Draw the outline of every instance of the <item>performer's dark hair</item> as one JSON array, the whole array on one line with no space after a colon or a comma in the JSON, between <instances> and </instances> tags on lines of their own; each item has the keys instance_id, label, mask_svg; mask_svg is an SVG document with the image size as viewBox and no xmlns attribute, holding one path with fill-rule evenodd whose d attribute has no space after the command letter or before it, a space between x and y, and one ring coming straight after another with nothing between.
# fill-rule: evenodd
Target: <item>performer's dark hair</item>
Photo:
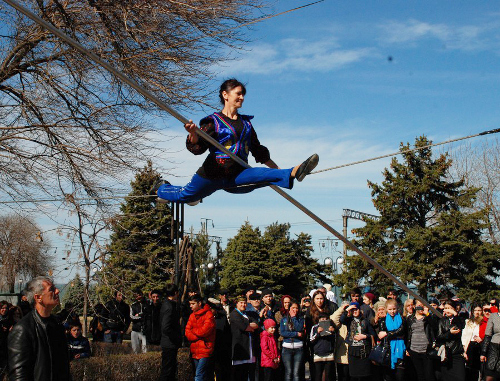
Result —
<instances>
[{"instance_id":1,"label":"performer's dark hair","mask_svg":"<svg viewBox=\"0 0 500 381\"><path fill-rule=\"evenodd\" d=\"M224 105L225 103L224 99L222 95L223 92L229 92L233 89L239 86L241 86L243 95L247 94L246 93L246 90L245 85L236 79L235 78L231 78L226 80L221 84L219 93L219 97L222 104Z\"/></svg>"}]
</instances>

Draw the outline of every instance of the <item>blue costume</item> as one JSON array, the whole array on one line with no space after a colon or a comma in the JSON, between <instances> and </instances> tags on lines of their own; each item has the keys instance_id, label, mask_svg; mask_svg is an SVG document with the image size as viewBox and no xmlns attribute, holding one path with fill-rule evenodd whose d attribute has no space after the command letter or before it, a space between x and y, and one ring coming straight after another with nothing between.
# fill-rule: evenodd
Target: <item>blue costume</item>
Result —
<instances>
[{"instance_id":1,"label":"blue costume","mask_svg":"<svg viewBox=\"0 0 500 381\"><path fill-rule=\"evenodd\" d=\"M261 167L253 168L244 168L233 160L229 156L201 138L195 144L191 143L188 136L186 144L188 150L196 155L203 154L208 148L209 154L203 164L188 184L182 187L168 184L161 185L157 192L159 198L170 201L188 203L197 201L221 189L231 193L248 193L258 188L273 185L289 189L293 187L292 168L286 169L277 169ZM253 155L258 163L265 163L271 158L268 149L261 145L251 123L252 116L239 115L237 120L230 119L221 113L214 113L200 121L200 128L216 140L228 150L247 162L249 153Z\"/></svg>"}]
</instances>

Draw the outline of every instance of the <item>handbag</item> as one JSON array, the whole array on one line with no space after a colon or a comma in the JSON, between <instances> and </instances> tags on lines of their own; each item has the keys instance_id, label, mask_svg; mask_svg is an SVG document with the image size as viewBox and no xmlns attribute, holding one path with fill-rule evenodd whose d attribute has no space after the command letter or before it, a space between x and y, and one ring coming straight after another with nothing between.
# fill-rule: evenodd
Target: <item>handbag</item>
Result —
<instances>
[{"instance_id":1,"label":"handbag","mask_svg":"<svg viewBox=\"0 0 500 381\"><path fill-rule=\"evenodd\" d=\"M386 345L385 346L385 341L382 341L376 346L372 349L368 358L373 362L379 365L385 366L389 366L390 364L391 353L390 352L390 346Z\"/></svg>"},{"instance_id":2,"label":"handbag","mask_svg":"<svg viewBox=\"0 0 500 381\"><path fill-rule=\"evenodd\" d=\"M444 362L448 356L447 357L446 349L445 345L437 346L435 342L434 342L430 348L426 351L426 355L430 358L434 360L439 360L442 362Z\"/></svg>"}]
</instances>

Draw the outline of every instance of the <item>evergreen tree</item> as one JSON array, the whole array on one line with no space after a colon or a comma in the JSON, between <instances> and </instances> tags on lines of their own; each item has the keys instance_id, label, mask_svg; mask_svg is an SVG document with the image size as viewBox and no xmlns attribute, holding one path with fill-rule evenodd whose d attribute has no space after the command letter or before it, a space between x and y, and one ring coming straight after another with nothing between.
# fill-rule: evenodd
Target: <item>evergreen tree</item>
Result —
<instances>
[{"instance_id":1,"label":"evergreen tree","mask_svg":"<svg viewBox=\"0 0 500 381\"><path fill-rule=\"evenodd\" d=\"M380 214L380 219L368 219L365 226L355 230L358 246L404 282L415 284L420 294L424 297L435 291L437 287L453 288L462 296L471 301L479 301L485 298L488 292L499 289L494 280L500 271L499 248L483 240L482 235L487 227L487 210L471 211L478 189L465 187L463 181L451 182L447 177L451 162L447 155L441 155L434 161L430 147L414 152L407 152L409 144L401 147L404 162L400 163L394 158L389 169L384 170L384 179L381 186L369 181L374 205ZM392 285L388 279L369 265L360 256L349 256L343 273L336 278L349 287L359 282L366 282L381 291ZM424 136L416 139L415 147L422 147L431 143Z\"/></svg>"},{"instance_id":2,"label":"evergreen tree","mask_svg":"<svg viewBox=\"0 0 500 381\"><path fill-rule=\"evenodd\" d=\"M69 301L73 306L72 310L74 310L80 317L83 313L84 289L84 284L78 273L68 284L64 287L64 292L61 303L64 308Z\"/></svg>"},{"instance_id":3,"label":"evergreen tree","mask_svg":"<svg viewBox=\"0 0 500 381\"><path fill-rule=\"evenodd\" d=\"M174 266L174 249L171 237L171 228L170 224L171 212L168 204L157 204L154 197L140 197L149 193L155 182L160 178L160 174L154 170L150 160L145 167L136 174L134 179L131 183L132 190L124 203L120 207L121 214L115 217L112 222L112 228L111 241L105 263L105 267L101 277L104 283L105 292L111 294L113 290L119 290L130 295L130 293L137 290L148 291L154 289L161 289L170 278L169 272Z\"/></svg>"},{"instance_id":4,"label":"evergreen tree","mask_svg":"<svg viewBox=\"0 0 500 381\"><path fill-rule=\"evenodd\" d=\"M229 239L222 259L222 264L221 287L228 289L232 295L242 294L247 286L256 286L265 287L271 285L268 278L266 277L267 273L265 270L266 262L266 254L261 242L262 238L259 228L253 228L247 220L240 228L236 236Z\"/></svg>"},{"instance_id":5,"label":"evergreen tree","mask_svg":"<svg viewBox=\"0 0 500 381\"><path fill-rule=\"evenodd\" d=\"M325 281L321 265L311 257L311 236L301 232L296 239L291 239L289 231L291 225L275 223L268 226L263 235L258 228L254 228L247 222L240 229L237 235L229 241L223 256L221 285L236 294L243 292L246 287L251 286L259 288L271 287L276 294L282 294L287 293L297 297L302 295L312 288L317 280Z\"/></svg>"}]
</instances>

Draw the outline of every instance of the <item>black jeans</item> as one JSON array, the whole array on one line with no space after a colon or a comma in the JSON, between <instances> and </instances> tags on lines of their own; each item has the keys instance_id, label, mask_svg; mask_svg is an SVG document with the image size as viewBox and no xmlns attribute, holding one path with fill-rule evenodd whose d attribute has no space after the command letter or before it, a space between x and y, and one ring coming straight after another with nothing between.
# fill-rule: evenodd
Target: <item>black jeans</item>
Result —
<instances>
[{"instance_id":1,"label":"black jeans","mask_svg":"<svg viewBox=\"0 0 500 381\"><path fill-rule=\"evenodd\" d=\"M451 358L446 360L445 362L441 364L441 372L443 381L466 381L465 374L465 361L464 357L460 354L454 354Z\"/></svg>"},{"instance_id":2,"label":"black jeans","mask_svg":"<svg viewBox=\"0 0 500 381\"><path fill-rule=\"evenodd\" d=\"M178 348L162 348L162 358L161 371L159 381L175 381L177 378L177 356Z\"/></svg>"},{"instance_id":3,"label":"black jeans","mask_svg":"<svg viewBox=\"0 0 500 381\"><path fill-rule=\"evenodd\" d=\"M408 349L409 355L410 353L410 358L413 363L417 377L417 381L435 381L433 361L426 353L418 353Z\"/></svg>"},{"instance_id":4,"label":"black jeans","mask_svg":"<svg viewBox=\"0 0 500 381\"><path fill-rule=\"evenodd\" d=\"M276 381L277 369L275 369L268 367L263 367L261 368L262 372L263 381Z\"/></svg>"},{"instance_id":5,"label":"black jeans","mask_svg":"<svg viewBox=\"0 0 500 381\"><path fill-rule=\"evenodd\" d=\"M314 362L315 374L315 381L322 381L323 379L323 372L325 372L325 376L324 380L327 381L336 381L335 363L333 360L331 361L320 361Z\"/></svg>"},{"instance_id":6,"label":"black jeans","mask_svg":"<svg viewBox=\"0 0 500 381\"><path fill-rule=\"evenodd\" d=\"M337 363L336 365L338 376L338 380L341 381L350 381L349 369L348 364Z\"/></svg>"}]
</instances>

